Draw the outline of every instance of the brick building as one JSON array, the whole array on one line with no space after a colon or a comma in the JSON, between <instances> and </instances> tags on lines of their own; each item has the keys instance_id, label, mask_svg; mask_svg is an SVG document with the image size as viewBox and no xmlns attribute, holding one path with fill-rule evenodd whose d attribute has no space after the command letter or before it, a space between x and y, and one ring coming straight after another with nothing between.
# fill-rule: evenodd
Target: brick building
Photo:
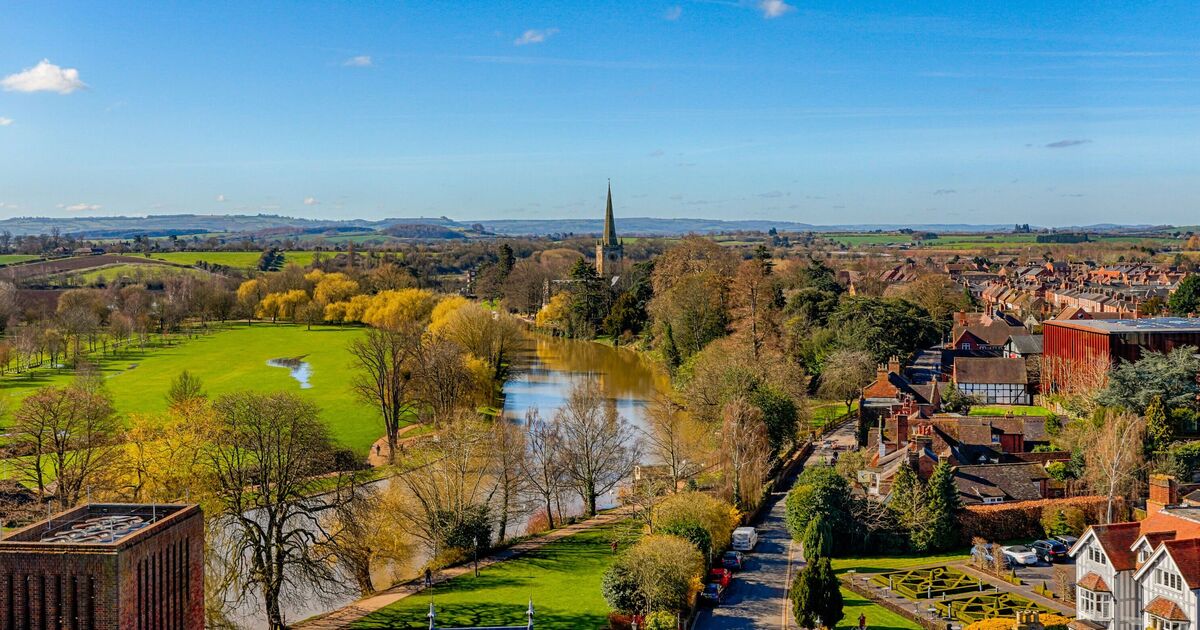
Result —
<instances>
[{"instance_id":1,"label":"brick building","mask_svg":"<svg viewBox=\"0 0 1200 630\"><path fill-rule=\"evenodd\" d=\"M1115 365L1119 360L1138 361L1144 351L1167 352L1183 346L1200 347L1200 318L1158 318L1110 320L1046 320L1043 329L1043 356L1045 363L1042 379L1052 392L1066 382L1071 374L1096 368L1106 369Z\"/></svg>"},{"instance_id":2,"label":"brick building","mask_svg":"<svg viewBox=\"0 0 1200 630\"><path fill-rule=\"evenodd\" d=\"M117 630L200 629L204 628L203 563L204 541L203 514L197 505L91 504L72 509L17 531L0 541L0 630L24 630L65 627L74 630Z\"/></svg>"}]
</instances>

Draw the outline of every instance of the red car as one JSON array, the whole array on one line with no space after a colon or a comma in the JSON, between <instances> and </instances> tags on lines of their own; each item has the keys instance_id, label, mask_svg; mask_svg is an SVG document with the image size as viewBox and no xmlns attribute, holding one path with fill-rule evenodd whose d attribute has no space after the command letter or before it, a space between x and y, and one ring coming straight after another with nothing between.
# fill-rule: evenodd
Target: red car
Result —
<instances>
[{"instance_id":1,"label":"red car","mask_svg":"<svg viewBox=\"0 0 1200 630\"><path fill-rule=\"evenodd\" d=\"M732 573L730 570L723 568L712 568L709 573L709 582L718 584L723 588L727 588L729 585L732 578Z\"/></svg>"}]
</instances>

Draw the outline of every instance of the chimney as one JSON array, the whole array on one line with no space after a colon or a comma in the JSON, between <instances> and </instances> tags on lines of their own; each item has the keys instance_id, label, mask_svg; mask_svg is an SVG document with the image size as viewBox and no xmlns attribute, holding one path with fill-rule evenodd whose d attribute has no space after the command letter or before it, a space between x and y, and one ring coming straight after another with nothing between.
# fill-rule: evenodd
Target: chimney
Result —
<instances>
[{"instance_id":1,"label":"chimney","mask_svg":"<svg viewBox=\"0 0 1200 630\"><path fill-rule=\"evenodd\" d=\"M900 375L900 361L898 356L894 356L889 359L887 366L887 369L889 373Z\"/></svg>"},{"instance_id":2,"label":"chimney","mask_svg":"<svg viewBox=\"0 0 1200 630\"><path fill-rule=\"evenodd\" d=\"M1159 512L1163 507L1180 504L1180 500L1177 480L1172 475L1152 474L1149 478L1149 497L1146 503L1147 515Z\"/></svg>"}]
</instances>

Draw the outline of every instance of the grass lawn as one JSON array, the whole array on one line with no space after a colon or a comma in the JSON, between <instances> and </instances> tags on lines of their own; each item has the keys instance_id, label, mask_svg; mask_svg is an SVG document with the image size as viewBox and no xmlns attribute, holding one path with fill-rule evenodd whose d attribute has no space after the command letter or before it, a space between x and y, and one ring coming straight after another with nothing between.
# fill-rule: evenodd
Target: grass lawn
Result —
<instances>
[{"instance_id":1,"label":"grass lawn","mask_svg":"<svg viewBox=\"0 0 1200 630\"><path fill-rule=\"evenodd\" d=\"M913 621L881 606L852 591L842 588L841 593L843 600L843 617L837 628L857 628L859 614L866 615L867 627L873 630L920 630L921 626Z\"/></svg>"},{"instance_id":2,"label":"grass lawn","mask_svg":"<svg viewBox=\"0 0 1200 630\"><path fill-rule=\"evenodd\" d=\"M814 405L811 409L811 425L815 428L821 427L846 415L846 405L841 402L824 402ZM851 409L857 409L858 405L857 400L851 404Z\"/></svg>"},{"instance_id":3,"label":"grass lawn","mask_svg":"<svg viewBox=\"0 0 1200 630\"><path fill-rule=\"evenodd\" d=\"M223 265L228 267L248 269L256 267L261 256L261 252L215 251L210 252L187 251L183 252L167 252L151 254L151 258L186 265L194 265L201 261L213 264ZM311 264L313 251L284 251L285 262L294 262L300 264ZM335 252L321 252L325 255L334 256Z\"/></svg>"},{"instance_id":4,"label":"grass lawn","mask_svg":"<svg viewBox=\"0 0 1200 630\"><path fill-rule=\"evenodd\" d=\"M911 554L888 556L873 556L842 558L833 559L832 564L835 572L840 573L853 569L858 573L874 573L904 569L933 564L945 564L969 559L969 550L964 550L960 552L949 552L921 555Z\"/></svg>"},{"instance_id":5,"label":"grass lawn","mask_svg":"<svg viewBox=\"0 0 1200 630\"><path fill-rule=\"evenodd\" d=\"M166 409L165 395L172 380L185 369L200 377L210 397L238 390L273 391L293 391L318 405L334 439L363 455L384 431L374 409L357 401L350 389L351 359L345 346L364 332L362 328L316 327L310 332L302 326L256 323L251 326L239 324L225 330L167 347L148 348L144 354L136 350L101 360L100 367L119 413L159 412ZM0 395L12 408L35 388L50 384L63 385L73 378L70 370L45 370L0 378ZM287 368L267 366L268 359L301 357L311 366L310 388L303 389Z\"/></svg>"},{"instance_id":6,"label":"grass lawn","mask_svg":"<svg viewBox=\"0 0 1200 630\"><path fill-rule=\"evenodd\" d=\"M974 416L1003 416L1010 412L1017 416L1023 415L1032 416L1051 417L1057 415L1046 407L1036 406L1012 405L987 405L985 406L976 406L971 408L969 415Z\"/></svg>"},{"instance_id":7,"label":"grass lawn","mask_svg":"<svg viewBox=\"0 0 1200 630\"><path fill-rule=\"evenodd\" d=\"M514 559L481 570L478 579L468 573L437 587L434 601L438 611L439 626L485 626L524 625L526 608L531 597L535 608L535 627L548 630L592 630L606 627L609 608L601 594L601 577L614 558L609 546L615 535L624 538L629 532L628 524L614 524L570 536ZM352 628L428 629L427 615L430 599L426 592L399 601L357 622Z\"/></svg>"}]
</instances>

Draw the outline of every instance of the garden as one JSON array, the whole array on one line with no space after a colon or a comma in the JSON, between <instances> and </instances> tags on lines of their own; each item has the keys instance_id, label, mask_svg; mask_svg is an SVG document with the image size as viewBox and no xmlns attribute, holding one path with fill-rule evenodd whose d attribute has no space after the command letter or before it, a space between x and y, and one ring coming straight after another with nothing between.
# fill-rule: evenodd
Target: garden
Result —
<instances>
[{"instance_id":1,"label":"garden","mask_svg":"<svg viewBox=\"0 0 1200 630\"><path fill-rule=\"evenodd\" d=\"M954 618L969 623L998 617L1015 618L1018 611L1037 610L1044 614L1055 614L1053 610L1037 604L1025 598L1006 592L997 592L975 595L959 599L935 602L934 606L944 618Z\"/></svg>"},{"instance_id":2,"label":"garden","mask_svg":"<svg viewBox=\"0 0 1200 630\"><path fill-rule=\"evenodd\" d=\"M978 579L948 567L935 567L883 573L874 576L871 581L881 586L886 586L894 592L913 600L952 596L970 592L976 592L992 588Z\"/></svg>"}]
</instances>

